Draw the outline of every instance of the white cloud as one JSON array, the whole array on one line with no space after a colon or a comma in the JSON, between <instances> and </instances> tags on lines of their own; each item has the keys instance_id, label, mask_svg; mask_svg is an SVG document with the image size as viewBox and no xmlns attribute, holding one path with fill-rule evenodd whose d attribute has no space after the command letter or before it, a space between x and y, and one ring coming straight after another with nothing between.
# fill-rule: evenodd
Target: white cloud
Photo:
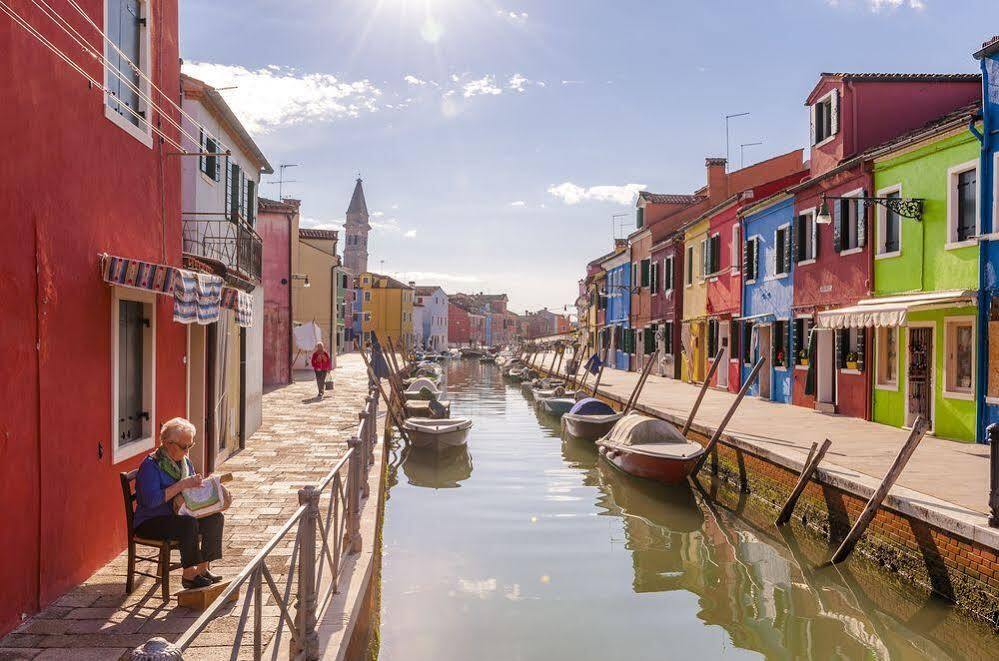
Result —
<instances>
[{"instance_id":1,"label":"white cloud","mask_svg":"<svg viewBox=\"0 0 999 661\"><path fill-rule=\"evenodd\" d=\"M415 238L417 231L414 229L412 229L407 231L403 234L404 238Z\"/></svg>"},{"instance_id":2,"label":"white cloud","mask_svg":"<svg viewBox=\"0 0 999 661\"><path fill-rule=\"evenodd\" d=\"M403 78L405 82L411 85L422 86L426 85L427 81L423 80L412 75L407 75Z\"/></svg>"},{"instance_id":3,"label":"white cloud","mask_svg":"<svg viewBox=\"0 0 999 661\"><path fill-rule=\"evenodd\" d=\"M381 217L385 215L385 213L381 211L374 211L370 213L370 217Z\"/></svg>"},{"instance_id":4,"label":"white cloud","mask_svg":"<svg viewBox=\"0 0 999 661\"><path fill-rule=\"evenodd\" d=\"M525 24L529 17L528 13L524 12L509 11L501 9L498 9L496 13L499 16L517 24Z\"/></svg>"},{"instance_id":5,"label":"white cloud","mask_svg":"<svg viewBox=\"0 0 999 661\"><path fill-rule=\"evenodd\" d=\"M429 43L434 44L438 43L444 34L444 26L435 17L427 16L420 29L420 33L422 38Z\"/></svg>"},{"instance_id":6,"label":"white cloud","mask_svg":"<svg viewBox=\"0 0 999 661\"><path fill-rule=\"evenodd\" d=\"M509 206L514 207L523 207L527 204L525 202L521 200L517 200L510 203Z\"/></svg>"},{"instance_id":7,"label":"white cloud","mask_svg":"<svg viewBox=\"0 0 999 661\"><path fill-rule=\"evenodd\" d=\"M639 191L645 190L647 186L643 184L630 183L623 185L601 185L589 187L581 187L569 181L548 187L548 192L568 205L573 205L586 201L612 202L623 205L632 203Z\"/></svg>"},{"instance_id":8,"label":"white cloud","mask_svg":"<svg viewBox=\"0 0 999 661\"><path fill-rule=\"evenodd\" d=\"M570 85L579 85L584 83L584 81L580 80L562 80L561 83L563 86Z\"/></svg>"},{"instance_id":9,"label":"white cloud","mask_svg":"<svg viewBox=\"0 0 999 661\"><path fill-rule=\"evenodd\" d=\"M487 75L482 78L470 81L463 85L463 97L468 98L480 95L500 95L502 91L495 83L495 78L491 75Z\"/></svg>"},{"instance_id":10,"label":"white cloud","mask_svg":"<svg viewBox=\"0 0 999 661\"><path fill-rule=\"evenodd\" d=\"M237 87L221 93L250 132L265 133L280 127L310 122L325 122L357 117L363 114L377 112L382 91L369 80L345 81L332 75L319 73L301 73L292 68L273 65L254 70L238 66L193 61L184 63L183 71L216 87Z\"/></svg>"},{"instance_id":11,"label":"white cloud","mask_svg":"<svg viewBox=\"0 0 999 661\"><path fill-rule=\"evenodd\" d=\"M925 9L925 4L924 0L826 0L826 4L835 8L853 6L859 3L865 6L871 11L875 13L879 13L885 11L892 11L900 9L908 9L919 11Z\"/></svg>"},{"instance_id":12,"label":"white cloud","mask_svg":"<svg viewBox=\"0 0 999 661\"><path fill-rule=\"evenodd\" d=\"M382 234L402 236L404 238L415 238L417 229L407 229L402 226L396 218L387 218L383 220L374 220L375 214L371 214L371 219L369 219L369 224L374 232ZM384 214L378 214L379 218L384 216Z\"/></svg>"},{"instance_id":13,"label":"white cloud","mask_svg":"<svg viewBox=\"0 0 999 661\"><path fill-rule=\"evenodd\" d=\"M391 272L388 274L400 280L412 280L420 282L459 283L475 283L482 282L482 278L476 275L464 274L458 274L442 272L418 272L408 271L406 272Z\"/></svg>"},{"instance_id":14,"label":"white cloud","mask_svg":"<svg viewBox=\"0 0 999 661\"><path fill-rule=\"evenodd\" d=\"M336 219L332 220L326 219L319 219L312 217L302 216L300 220L300 227L308 229L317 229L342 230L344 226L344 219Z\"/></svg>"}]
</instances>

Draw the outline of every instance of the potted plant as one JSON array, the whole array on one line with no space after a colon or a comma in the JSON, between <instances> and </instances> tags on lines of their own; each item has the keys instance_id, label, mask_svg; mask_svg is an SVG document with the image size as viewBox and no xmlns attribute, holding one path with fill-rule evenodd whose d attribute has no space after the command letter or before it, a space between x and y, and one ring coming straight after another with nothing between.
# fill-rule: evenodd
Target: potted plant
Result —
<instances>
[{"instance_id":1,"label":"potted plant","mask_svg":"<svg viewBox=\"0 0 999 661\"><path fill-rule=\"evenodd\" d=\"M784 354L783 350L778 350L776 354L774 365L776 367L785 367Z\"/></svg>"},{"instance_id":2,"label":"potted plant","mask_svg":"<svg viewBox=\"0 0 999 661\"><path fill-rule=\"evenodd\" d=\"M798 351L797 359L798 357L798 364L802 366L808 366L809 364L808 353L806 349L802 349Z\"/></svg>"},{"instance_id":3,"label":"potted plant","mask_svg":"<svg viewBox=\"0 0 999 661\"><path fill-rule=\"evenodd\" d=\"M847 353L846 361L846 365L847 369L856 370L858 369L858 364L859 358L858 353L854 352Z\"/></svg>"}]
</instances>

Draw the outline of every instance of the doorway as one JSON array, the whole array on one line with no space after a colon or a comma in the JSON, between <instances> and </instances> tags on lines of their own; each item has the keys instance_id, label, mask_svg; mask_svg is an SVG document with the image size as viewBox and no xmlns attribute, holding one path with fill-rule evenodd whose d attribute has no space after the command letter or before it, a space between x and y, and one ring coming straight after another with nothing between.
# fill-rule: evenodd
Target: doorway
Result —
<instances>
[{"instance_id":1,"label":"doorway","mask_svg":"<svg viewBox=\"0 0 999 661\"><path fill-rule=\"evenodd\" d=\"M727 389L729 381L729 372L728 365L731 354L730 347L730 324L726 321L716 320L717 327L719 347L724 350L720 359L718 367L716 369L717 383L718 387Z\"/></svg>"},{"instance_id":2,"label":"doorway","mask_svg":"<svg viewBox=\"0 0 999 661\"><path fill-rule=\"evenodd\" d=\"M770 363L772 350L771 338L772 326L760 324L757 328L758 339L755 360L754 362L759 361L761 357L765 357L767 361L765 368L760 370L759 375L759 398L768 400L772 400L772 389L771 385L772 381L773 367Z\"/></svg>"},{"instance_id":3,"label":"doorway","mask_svg":"<svg viewBox=\"0 0 999 661\"><path fill-rule=\"evenodd\" d=\"M933 330L931 326L909 328L907 376L907 401L906 426L911 426L917 417L922 416L932 425L933 362Z\"/></svg>"},{"instance_id":4,"label":"doorway","mask_svg":"<svg viewBox=\"0 0 999 661\"><path fill-rule=\"evenodd\" d=\"M830 413L834 412L836 391L835 384L835 330L829 329L815 329L817 345L816 352L816 410Z\"/></svg>"},{"instance_id":5,"label":"doorway","mask_svg":"<svg viewBox=\"0 0 999 661\"><path fill-rule=\"evenodd\" d=\"M198 324L192 324L187 326L189 334L188 365L188 409L187 417L195 426L197 443L191 451L191 459L196 471L205 475L206 465L207 431L206 410L206 366L207 362L206 343L206 327Z\"/></svg>"}]
</instances>

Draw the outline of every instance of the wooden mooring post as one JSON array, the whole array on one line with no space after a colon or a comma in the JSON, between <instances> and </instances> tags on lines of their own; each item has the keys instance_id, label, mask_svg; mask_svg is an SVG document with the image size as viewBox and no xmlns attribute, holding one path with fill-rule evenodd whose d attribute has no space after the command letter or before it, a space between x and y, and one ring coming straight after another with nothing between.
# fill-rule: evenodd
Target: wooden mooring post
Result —
<instances>
[{"instance_id":1,"label":"wooden mooring post","mask_svg":"<svg viewBox=\"0 0 999 661\"><path fill-rule=\"evenodd\" d=\"M830 559L830 564L836 564L846 559L850 554L870 523L891 488L898 478L929 428L929 421L921 416L915 420L909 436L877 489L871 497L861 514L840 546Z\"/></svg>"},{"instance_id":2,"label":"wooden mooring post","mask_svg":"<svg viewBox=\"0 0 999 661\"><path fill-rule=\"evenodd\" d=\"M705 447L705 450L697 464L693 472L695 476L703 466L707 458L714 449L728 423L734 414L737 408L758 376L761 369L767 361L766 357L761 357L757 363L755 364L725 416Z\"/></svg>"},{"instance_id":3,"label":"wooden mooring post","mask_svg":"<svg viewBox=\"0 0 999 661\"><path fill-rule=\"evenodd\" d=\"M781 526L789 521L797 502L818 466L831 444L830 439L825 439L820 449L817 442L813 442L803 467L797 483L788 498L775 522L775 526Z\"/></svg>"},{"instance_id":4,"label":"wooden mooring post","mask_svg":"<svg viewBox=\"0 0 999 661\"><path fill-rule=\"evenodd\" d=\"M599 387L607 360L609 350L605 349L604 354L604 359L601 363L595 381L593 391L593 397L597 397Z\"/></svg>"},{"instance_id":5,"label":"wooden mooring post","mask_svg":"<svg viewBox=\"0 0 999 661\"><path fill-rule=\"evenodd\" d=\"M709 386L711 379L717 370L722 357L726 350L723 346L718 352L705 379L681 433L685 436L688 432Z\"/></svg>"},{"instance_id":6,"label":"wooden mooring post","mask_svg":"<svg viewBox=\"0 0 999 661\"><path fill-rule=\"evenodd\" d=\"M644 387L652 367L654 363L654 359L658 356L658 351L655 351L650 357L643 369L632 393L623 411L626 414L637 405L640 394Z\"/></svg>"}]
</instances>

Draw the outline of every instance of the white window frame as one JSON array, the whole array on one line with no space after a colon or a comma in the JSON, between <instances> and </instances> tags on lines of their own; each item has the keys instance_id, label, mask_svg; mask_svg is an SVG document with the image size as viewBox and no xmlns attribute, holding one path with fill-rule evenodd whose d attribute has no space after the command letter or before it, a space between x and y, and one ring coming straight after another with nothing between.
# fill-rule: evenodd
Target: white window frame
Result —
<instances>
[{"instance_id":1,"label":"white window frame","mask_svg":"<svg viewBox=\"0 0 999 661\"><path fill-rule=\"evenodd\" d=\"M652 296L658 296L661 289L661 283L658 282L658 270L659 266L658 262L650 257L649 274L649 288Z\"/></svg>"},{"instance_id":2,"label":"white window frame","mask_svg":"<svg viewBox=\"0 0 999 661\"><path fill-rule=\"evenodd\" d=\"M693 277L695 245L686 245L686 254L684 280L684 285L686 289L692 286L694 278Z\"/></svg>"},{"instance_id":3,"label":"white window frame","mask_svg":"<svg viewBox=\"0 0 999 661\"><path fill-rule=\"evenodd\" d=\"M740 265L741 261L741 247L739 239L740 235L740 226L737 222L732 225L731 235L730 256L731 265L730 270L731 275L739 275L741 271Z\"/></svg>"},{"instance_id":4,"label":"white window frame","mask_svg":"<svg viewBox=\"0 0 999 661\"><path fill-rule=\"evenodd\" d=\"M874 385L875 389L885 391L898 392L902 363L902 352L900 346L900 340L901 336L898 326L886 326L884 327L875 327L874 337L875 349L874 355L875 359L875 374ZM881 353L883 349L881 338L882 331L887 331L893 333L895 337L896 362L895 377L894 381L890 381L882 380L881 369Z\"/></svg>"},{"instance_id":5,"label":"white window frame","mask_svg":"<svg viewBox=\"0 0 999 661\"><path fill-rule=\"evenodd\" d=\"M760 242L760 234L755 234L744 238L743 241L750 241L754 243L754 260L757 265L757 268L753 278L744 280L744 284L755 284L759 279L759 270L760 260L759 256Z\"/></svg>"},{"instance_id":6,"label":"white window frame","mask_svg":"<svg viewBox=\"0 0 999 661\"><path fill-rule=\"evenodd\" d=\"M879 204L876 206L875 247L875 260L887 259L901 256L902 252L902 216L899 216L899 233L898 250L890 252L885 252L887 208ZM883 198L892 193L898 193L901 199L902 193L902 184L897 184L880 189L876 193L876 197Z\"/></svg>"},{"instance_id":7,"label":"white window frame","mask_svg":"<svg viewBox=\"0 0 999 661\"><path fill-rule=\"evenodd\" d=\"M816 211L816 207L810 207L799 212L796 216L800 219L801 216L809 216L812 230L811 235L811 241L812 257L808 259L800 261L795 261L795 266L805 266L816 263L818 227L815 221ZM792 259L796 259L796 255L792 255ZM793 237L795 241L798 237Z\"/></svg>"},{"instance_id":8,"label":"white window frame","mask_svg":"<svg viewBox=\"0 0 999 661\"><path fill-rule=\"evenodd\" d=\"M797 314L791 319L792 333L794 329L794 324L798 319L802 319L811 324L810 332L805 333L806 337L805 344L805 349L807 354L808 337L817 327L815 318L810 314ZM810 366L797 364L797 354L790 355L791 363L795 370L802 370L807 371ZM789 350L789 355L793 350L792 346Z\"/></svg>"},{"instance_id":9,"label":"white window frame","mask_svg":"<svg viewBox=\"0 0 999 661\"><path fill-rule=\"evenodd\" d=\"M773 257L774 273L764 278L765 281L771 281L784 279L790 276L791 272L791 264L786 264L787 271L777 274L776 269L778 252L778 246L777 235L780 230L787 229L787 241L790 241L791 223L786 223L777 227L774 232L773 251ZM793 262L793 254L792 259Z\"/></svg>"},{"instance_id":10,"label":"white window frame","mask_svg":"<svg viewBox=\"0 0 999 661\"><path fill-rule=\"evenodd\" d=\"M945 398L972 401L975 397L977 346L977 317L969 315L944 317L944 343L942 392ZM970 326L972 334L971 343L971 384L968 390L950 390L948 377L949 353L951 342L951 326L966 325Z\"/></svg>"},{"instance_id":11,"label":"white window frame","mask_svg":"<svg viewBox=\"0 0 999 661\"><path fill-rule=\"evenodd\" d=\"M947 242L945 246L945 250L953 250L977 244L981 229L980 209L981 205L981 174L979 170L979 158L949 168L947 172ZM957 241L957 216L958 202L956 192L958 175L972 170L976 170L976 201L975 224L975 237L964 241Z\"/></svg>"},{"instance_id":12,"label":"white window frame","mask_svg":"<svg viewBox=\"0 0 999 661\"><path fill-rule=\"evenodd\" d=\"M117 464L154 448L156 444L156 356L156 313L157 303L155 294L148 291L115 286L112 290L111 311L111 434L112 464ZM144 424L144 435L140 440L132 442L123 447L119 445L118 375L119 361L119 304L122 300L139 302L149 307L150 326L144 330L143 345L143 391L144 407L149 413L149 418Z\"/></svg>"},{"instance_id":13,"label":"white window frame","mask_svg":"<svg viewBox=\"0 0 999 661\"><path fill-rule=\"evenodd\" d=\"M813 134L810 141L815 141L815 127L817 127L816 118L815 107L820 104L824 103L827 99L830 100L830 113L835 112L838 117L839 112L839 108L833 108L833 104L838 106L839 100L839 96L835 87L828 92L813 103L810 107L811 117L813 129ZM838 130L832 130L832 121L830 121L830 134L820 142L813 142L812 147L820 147L832 141L839 132Z\"/></svg>"},{"instance_id":14,"label":"white window frame","mask_svg":"<svg viewBox=\"0 0 999 661\"><path fill-rule=\"evenodd\" d=\"M839 256L846 256L860 253L864 250L864 246L857 246L857 247L846 249L838 253ZM841 195L842 198L859 198L863 196L864 190L862 187ZM858 205L858 214L862 212ZM842 209L839 209L839 213L842 214ZM839 222L843 222L841 218ZM841 226L841 233L843 230Z\"/></svg>"},{"instance_id":15,"label":"white window frame","mask_svg":"<svg viewBox=\"0 0 999 661\"><path fill-rule=\"evenodd\" d=\"M707 248L710 253L712 241L717 238L719 242L719 263L721 260L721 252L722 252L720 240L720 232L708 233L707 244ZM713 264L714 270L707 276L712 276L711 278L712 282L717 280L717 276L724 270L720 268L720 264L716 265Z\"/></svg>"},{"instance_id":16,"label":"white window frame","mask_svg":"<svg viewBox=\"0 0 999 661\"><path fill-rule=\"evenodd\" d=\"M152 134L152 109L145 99L151 99L150 84L153 69L152 64L151 36L153 17L149 7L151 0L136 0L140 8L140 14L144 21L141 30L139 45L140 49L138 67L141 73L137 86L140 91L139 106L138 110L145 113L144 120L140 120L140 126L144 121L145 129L138 127L112 108L109 94L105 93L102 97L105 117L151 150L153 145ZM104 28L104 34L109 34L108 25L108 0L103 0L102 24ZM109 40L105 40L104 45L105 61L110 61L111 53L114 52ZM111 66L103 65L103 77L105 88L109 85L111 76L108 70Z\"/></svg>"},{"instance_id":17,"label":"white window frame","mask_svg":"<svg viewBox=\"0 0 999 661\"><path fill-rule=\"evenodd\" d=\"M711 240L706 236L700 240L699 276L698 281L703 283L707 276L706 260L707 260L709 241Z\"/></svg>"}]
</instances>

